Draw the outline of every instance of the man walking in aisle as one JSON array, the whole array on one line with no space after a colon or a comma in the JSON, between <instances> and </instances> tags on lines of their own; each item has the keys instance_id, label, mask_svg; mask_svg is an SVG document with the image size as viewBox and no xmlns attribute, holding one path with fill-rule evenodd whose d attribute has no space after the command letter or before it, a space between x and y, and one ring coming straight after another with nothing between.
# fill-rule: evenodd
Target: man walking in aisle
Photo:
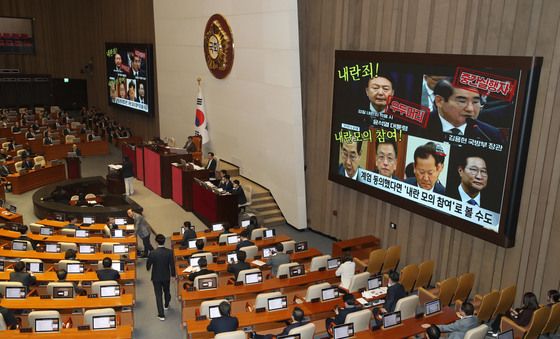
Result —
<instances>
[{"instance_id":1,"label":"man walking in aisle","mask_svg":"<svg viewBox=\"0 0 560 339\"><path fill-rule=\"evenodd\" d=\"M164 247L165 241L165 236L162 234L157 234L156 240L158 247L149 254L146 266L148 271L153 267L151 274L151 278L154 290L158 312L157 316L161 321L165 320L164 310L168 310L171 299L170 288L170 279L176 276L173 254L172 250ZM163 305L162 298L162 292L164 295L165 301L165 305Z\"/></svg>"}]
</instances>

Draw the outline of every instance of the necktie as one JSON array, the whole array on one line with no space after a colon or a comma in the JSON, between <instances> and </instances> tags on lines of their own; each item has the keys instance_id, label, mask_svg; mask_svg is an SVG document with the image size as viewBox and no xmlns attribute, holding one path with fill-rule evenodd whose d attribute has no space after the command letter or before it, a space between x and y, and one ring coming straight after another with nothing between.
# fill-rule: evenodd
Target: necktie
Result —
<instances>
[{"instance_id":1,"label":"necktie","mask_svg":"<svg viewBox=\"0 0 560 339\"><path fill-rule=\"evenodd\" d=\"M476 201L477 200L471 199L466 202L471 205L476 206L478 205Z\"/></svg>"},{"instance_id":2,"label":"necktie","mask_svg":"<svg viewBox=\"0 0 560 339\"><path fill-rule=\"evenodd\" d=\"M456 128L453 128L450 130L451 134L457 135L461 135L462 134L460 129Z\"/></svg>"}]
</instances>

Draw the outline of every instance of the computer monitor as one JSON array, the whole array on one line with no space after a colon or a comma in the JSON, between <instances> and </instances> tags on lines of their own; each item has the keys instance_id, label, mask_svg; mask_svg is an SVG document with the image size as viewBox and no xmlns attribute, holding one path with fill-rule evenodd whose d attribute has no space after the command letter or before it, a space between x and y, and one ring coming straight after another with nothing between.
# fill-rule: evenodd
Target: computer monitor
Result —
<instances>
[{"instance_id":1,"label":"computer monitor","mask_svg":"<svg viewBox=\"0 0 560 339\"><path fill-rule=\"evenodd\" d=\"M80 244L78 248L80 254L91 254L95 253L95 246L90 244Z\"/></svg>"},{"instance_id":2,"label":"computer monitor","mask_svg":"<svg viewBox=\"0 0 560 339\"><path fill-rule=\"evenodd\" d=\"M192 267L197 267L199 266L198 261L202 258L204 258L204 256L199 256L193 257L192 255L189 259L189 265Z\"/></svg>"},{"instance_id":3,"label":"computer monitor","mask_svg":"<svg viewBox=\"0 0 560 339\"><path fill-rule=\"evenodd\" d=\"M191 249L195 249L196 247L196 240L198 239L192 239L188 241L188 248Z\"/></svg>"},{"instance_id":4,"label":"computer monitor","mask_svg":"<svg viewBox=\"0 0 560 339\"><path fill-rule=\"evenodd\" d=\"M237 263L238 261L237 256L237 252L231 252L227 254L227 263Z\"/></svg>"},{"instance_id":5,"label":"computer monitor","mask_svg":"<svg viewBox=\"0 0 560 339\"><path fill-rule=\"evenodd\" d=\"M246 219L248 220L242 220L241 223L241 227L244 228L248 227L250 224L250 220Z\"/></svg>"},{"instance_id":6,"label":"computer monitor","mask_svg":"<svg viewBox=\"0 0 560 339\"><path fill-rule=\"evenodd\" d=\"M45 252L50 253L60 253L61 251L61 247L59 243L47 243L45 246Z\"/></svg>"},{"instance_id":7,"label":"computer monitor","mask_svg":"<svg viewBox=\"0 0 560 339\"><path fill-rule=\"evenodd\" d=\"M198 281L198 290L202 290L215 289L217 288L217 278L215 277L208 277L206 278L199 278Z\"/></svg>"},{"instance_id":8,"label":"computer monitor","mask_svg":"<svg viewBox=\"0 0 560 339\"><path fill-rule=\"evenodd\" d=\"M514 333L513 329L510 329L510 330L503 332L499 333L497 338L500 339L514 339Z\"/></svg>"},{"instance_id":9,"label":"computer monitor","mask_svg":"<svg viewBox=\"0 0 560 339\"><path fill-rule=\"evenodd\" d=\"M335 299L339 297L339 292L338 287L332 286L334 287L325 288L321 290L321 300L323 301L327 301Z\"/></svg>"},{"instance_id":10,"label":"computer monitor","mask_svg":"<svg viewBox=\"0 0 560 339\"><path fill-rule=\"evenodd\" d=\"M35 319L35 332L41 333L52 332L59 332L59 319L57 318L42 318L38 319Z\"/></svg>"},{"instance_id":11,"label":"computer monitor","mask_svg":"<svg viewBox=\"0 0 560 339\"><path fill-rule=\"evenodd\" d=\"M118 229L113 229L115 230L111 230L111 236L114 238L123 238L125 235L124 230Z\"/></svg>"},{"instance_id":12,"label":"computer monitor","mask_svg":"<svg viewBox=\"0 0 560 339\"><path fill-rule=\"evenodd\" d=\"M266 247L268 248L263 248L262 252L263 254L263 258L266 258L264 259L271 257L276 251L275 247Z\"/></svg>"},{"instance_id":13,"label":"computer monitor","mask_svg":"<svg viewBox=\"0 0 560 339\"><path fill-rule=\"evenodd\" d=\"M128 253L129 251L128 245L124 244L114 244L113 247L113 253L118 254Z\"/></svg>"},{"instance_id":14,"label":"computer monitor","mask_svg":"<svg viewBox=\"0 0 560 339\"><path fill-rule=\"evenodd\" d=\"M286 335L280 336L276 336L276 339L301 339L301 335L299 334L294 334L290 335Z\"/></svg>"},{"instance_id":15,"label":"computer monitor","mask_svg":"<svg viewBox=\"0 0 560 339\"><path fill-rule=\"evenodd\" d=\"M349 324L345 324L334 326L333 329L333 338L336 339L342 339L352 337L354 334L354 327L353 323L347 323Z\"/></svg>"},{"instance_id":16,"label":"computer monitor","mask_svg":"<svg viewBox=\"0 0 560 339\"><path fill-rule=\"evenodd\" d=\"M25 264L27 272L38 273L42 273L44 270L44 264L41 262L26 262Z\"/></svg>"},{"instance_id":17,"label":"computer monitor","mask_svg":"<svg viewBox=\"0 0 560 339\"><path fill-rule=\"evenodd\" d=\"M396 312L386 313L383 316L383 328L387 329L401 324L401 312L399 311L394 311Z\"/></svg>"},{"instance_id":18,"label":"computer monitor","mask_svg":"<svg viewBox=\"0 0 560 339\"><path fill-rule=\"evenodd\" d=\"M212 231L221 231L225 228L223 228L223 224L213 224L212 227Z\"/></svg>"},{"instance_id":19,"label":"computer monitor","mask_svg":"<svg viewBox=\"0 0 560 339\"><path fill-rule=\"evenodd\" d=\"M99 316L93 316L92 319L92 330L98 330L111 329L116 328L116 316L114 315L101 315Z\"/></svg>"},{"instance_id":20,"label":"computer monitor","mask_svg":"<svg viewBox=\"0 0 560 339\"><path fill-rule=\"evenodd\" d=\"M5 266L4 261L0 261L0 272L3 272L4 270L4 264Z\"/></svg>"},{"instance_id":21,"label":"computer monitor","mask_svg":"<svg viewBox=\"0 0 560 339\"><path fill-rule=\"evenodd\" d=\"M53 228L49 227L41 227L40 230L40 235L48 236L52 236L53 234Z\"/></svg>"},{"instance_id":22,"label":"computer monitor","mask_svg":"<svg viewBox=\"0 0 560 339\"><path fill-rule=\"evenodd\" d=\"M275 229L268 229L263 232L263 239L272 238L275 236Z\"/></svg>"},{"instance_id":23,"label":"computer monitor","mask_svg":"<svg viewBox=\"0 0 560 339\"><path fill-rule=\"evenodd\" d=\"M340 265L340 258L336 257L338 258L332 258L327 260L327 269L330 270L338 268Z\"/></svg>"},{"instance_id":24,"label":"computer monitor","mask_svg":"<svg viewBox=\"0 0 560 339\"><path fill-rule=\"evenodd\" d=\"M296 266L296 265L289 267L289 275L290 277L294 277L301 276L305 274L305 268L303 264L299 264L299 265Z\"/></svg>"},{"instance_id":25,"label":"computer monitor","mask_svg":"<svg viewBox=\"0 0 560 339\"><path fill-rule=\"evenodd\" d=\"M221 315L219 311L219 305L214 305L216 306L210 306L208 309L209 318L212 319L221 317Z\"/></svg>"},{"instance_id":26,"label":"computer monitor","mask_svg":"<svg viewBox=\"0 0 560 339\"><path fill-rule=\"evenodd\" d=\"M227 237L227 243L228 245L235 244L239 243L240 239L240 236L238 235L231 235Z\"/></svg>"},{"instance_id":27,"label":"computer monitor","mask_svg":"<svg viewBox=\"0 0 560 339\"><path fill-rule=\"evenodd\" d=\"M73 274L84 273L84 264L82 263L69 263L66 265L67 269L67 273L69 274Z\"/></svg>"},{"instance_id":28,"label":"computer monitor","mask_svg":"<svg viewBox=\"0 0 560 339\"><path fill-rule=\"evenodd\" d=\"M82 224L90 225L95 223L95 217L91 216L84 216L83 219Z\"/></svg>"},{"instance_id":29,"label":"computer monitor","mask_svg":"<svg viewBox=\"0 0 560 339\"><path fill-rule=\"evenodd\" d=\"M261 283L262 281L262 272L253 272L255 273L250 273L245 275L245 279L244 283L248 285L250 284L254 284Z\"/></svg>"},{"instance_id":30,"label":"computer monitor","mask_svg":"<svg viewBox=\"0 0 560 339\"><path fill-rule=\"evenodd\" d=\"M27 250L27 243L28 242L24 241L13 240L12 243L12 250L25 251Z\"/></svg>"},{"instance_id":31,"label":"computer monitor","mask_svg":"<svg viewBox=\"0 0 560 339\"><path fill-rule=\"evenodd\" d=\"M125 218L115 218L114 221L115 224L118 225L126 225L127 223L127 219Z\"/></svg>"},{"instance_id":32,"label":"computer monitor","mask_svg":"<svg viewBox=\"0 0 560 339\"><path fill-rule=\"evenodd\" d=\"M9 205L8 207L8 211L12 213L16 213L17 209L17 207L13 205Z\"/></svg>"},{"instance_id":33,"label":"computer monitor","mask_svg":"<svg viewBox=\"0 0 560 339\"><path fill-rule=\"evenodd\" d=\"M111 264L112 269L116 270L122 273L123 271L124 273L124 267L125 263L120 261L112 261L112 266Z\"/></svg>"},{"instance_id":34,"label":"computer monitor","mask_svg":"<svg viewBox=\"0 0 560 339\"><path fill-rule=\"evenodd\" d=\"M441 311L441 304L439 299L436 299L425 303L425 316L428 316L433 314L438 313Z\"/></svg>"},{"instance_id":35,"label":"computer monitor","mask_svg":"<svg viewBox=\"0 0 560 339\"><path fill-rule=\"evenodd\" d=\"M100 289L100 297L116 297L120 296L120 286L118 285L110 285L106 286L101 286Z\"/></svg>"},{"instance_id":36,"label":"computer monitor","mask_svg":"<svg viewBox=\"0 0 560 339\"><path fill-rule=\"evenodd\" d=\"M288 305L287 300L287 296L279 296L281 297L276 297L267 299L267 310L270 311L275 311L279 310L286 309Z\"/></svg>"},{"instance_id":37,"label":"computer monitor","mask_svg":"<svg viewBox=\"0 0 560 339\"><path fill-rule=\"evenodd\" d=\"M26 288L24 287L20 287L9 286L5 287L5 293L4 297L7 299L25 299L26 295Z\"/></svg>"},{"instance_id":38,"label":"computer monitor","mask_svg":"<svg viewBox=\"0 0 560 339\"><path fill-rule=\"evenodd\" d=\"M373 290L382 287L383 279L384 278L380 275L377 275L373 277L368 278L367 287L368 290Z\"/></svg>"},{"instance_id":39,"label":"computer monitor","mask_svg":"<svg viewBox=\"0 0 560 339\"><path fill-rule=\"evenodd\" d=\"M75 230L75 237L78 238L85 238L89 237L89 231L87 230L86 230L79 229Z\"/></svg>"},{"instance_id":40,"label":"computer monitor","mask_svg":"<svg viewBox=\"0 0 560 339\"><path fill-rule=\"evenodd\" d=\"M62 299L73 298L74 294L73 296L74 288L72 287L62 287L57 286L53 287L53 296L52 294L53 299Z\"/></svg>"},{"instance_id":41,"label":"computer monitor","mask_svg":"<svg viewBox=\"0 0 560 339\"><path fill-rule=\"evenodd\" d=\"M295 252L302 252L307 250L308 249L308 245L307 241L299 241L301 242L297 242L294 247L295 247Z\"/></svg>"}]
</instances>

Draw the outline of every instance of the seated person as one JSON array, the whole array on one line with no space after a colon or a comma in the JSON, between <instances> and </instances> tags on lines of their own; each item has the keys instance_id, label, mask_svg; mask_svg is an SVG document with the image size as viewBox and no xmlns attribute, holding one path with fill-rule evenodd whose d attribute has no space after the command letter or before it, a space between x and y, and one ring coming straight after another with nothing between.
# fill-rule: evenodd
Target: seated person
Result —
<instances>
[{"instance_id":1,"label":"seated person","mask_svg":"<svg viewBox=\"0 0 560 339\"><path fill-rule=\"evenodd\" d=\"M67 271L64 269L60 269L56 271L58 282L70 282L66 280L67 276ZM81 295L86 291L78 285L75 281L71 281L74 287L74 291L75 295Z\"/></svg>"},{"instance_id":2,"label":"seated person","mask_svg":"<svg viewBox=\"0 0 560 339\"><path fill-rule=\"evenodd\" d=\"M325 324L327 331L332 331L332 327L338 325L344 324L346 316L351 313L361 310L361 307L359 307L355 304L357 303L353 294L345 294L343 297L344 304L344 308L340 309L337 305L333 312L336 314L335 318L327 318Z\"/></svg>"},{"instance_id":3,"label":"seated person","mask_svg":"<svg viewBox=\"0 0 560 339\"><path fill-rule=\"evenodd\" d=\"M224 223L223 225L223 229L224 229L222 233L220 233L220 235L225 234L233 234L235 233L231 232L231 225L228 223Z\"/></svg>"},{"instance_id":4,"label":"seated person","mask_svg":"<svg viewBox=\"0 0 560 339\"><path fill-rule=\"evenodd\" d=\"M68 223L64 228L75 229L79 229L78 222L78 220L76 216L72 216L70 219L69 225Z\"/></svg>"},{"instance_id":5,"label":"seated person","mask_svg":"<svg viewBox=\"0 0 560 339\"><path fill-rule=\"evenodd\" d=\"M250 222L248 226L239 234L244 237L249 238L251 237L251 234L254 229L259 228L258 223L256 216L254 216L254 215L249 218Z\"/></svg>"},{"instance_id":6,"label":"seated person","mask_svg":"<svg viewBox=\"0 0 560 339\"><path fill-rule=\"evenodd\" d=\"M32 132L31 128L28 128L26 133L25 134L25 138L28 139L33 139L35 138L35 134Z\"/></svg>"},{"instance_id":7,"label":"seated person","mask_svg":"<svg viewBox=\"0 0 560 339\"><path fill-rule=\"evenodd\" d=\"M215 273L215 271L207 269L207 261L205 257L201 257L198 261L198 265L199 267L198 271L191 273L188 277L189 282L194 282L195 278L202 275L208 274Z\"/></svg>"},{"instance_id":8,"label":"seated person","mask_svg":"<svg viewBox=\"0 0 560 339\"><path fill-rule=\"evenodd\" d=\"M43 139L43 144L46 145L52 145L54 142L52 138L47 134Z\"/></svg>"},{"instance_id":9,"label":"seated person","mask_svg":"<svg viewBox=\"0 0 560 339\"><path fill-rule=\"evenodd\" d=\"M20 124L19 122L15 122L15 124L11 129L12 133L20 133L21 131Z\"/></svg>"},{"instance_id":10,"label":"seated person","mask_svg":"<svg viewBox=\"0 0 560 339\"><path fill-rule=\"evenodd\" d=\"M120 273L116 270L112 268L112 259L108 257L105 257L102 262L103 267L104 268L96 271L97 276L100 281L110 280L114 280L116 281L120 279Z\"/></svg>"},{"instance_id":11,"label":"seated person","mask_svg":"<svg viewBox=\"0 0 560 339\"><path fill-rule=\"evenodd\" d=\"M189 153L196 152L197 149L195 144L194 144L192 136L188 136L188 139L183 148Z\"/></svg>"},{"instance_id":12,"label":"seated person","mask_svg":"<svg viewBox=\"0 0 560 339\"><path fill-rule=\"evenodd\" d=\"M374 308L372 311L374 316L374 320L378 328L382 325L382 318L381 316L385 313L389 313L394 312L398 300L407 296L407 294L403 286L399 282L400 276L397 271L391 270L388 274L389 279L388 283L388 287L383 307L379 308Z\"/></svg>"},{"instance_id":13,"label":"seated person","mask_svg":"<svg viewBox=\"0 0 560 339\"><path fill-rule=\"evenodd\" d=\"M186 228L184 232L182 241L181 242L181 246L188 246L188 241L194 239L196 239L197 236L193 226L190 221L185 221L184 223L184 227Z\"/></svg>"},{"instance_id":14,"label":"seated person","mask_svg":"<svg viewBox=\"0 0 560 339\"><path fill-rule=\"evenodd\" d=\"M429 326L426 330L426 338L429 339L439 339L441 335L441 332L438 326L431 324L433 325L429 325Z\"/></svg>"},{"instance_id":15,"label":"seated person","mask_svg":"<svg viewBox=\"0 0 560 339\"><path fill-rule=\"evenodd\" d=\"M0 175L1 177L5 177L7 176L11 173L9 169L5 164L5 160L1 159L3 160L0 160Z\"/></svg>"},{"instance_id":16,"label":"seated person","mask_svg":"<svg viewBox=\"0 0 560 339\"><path fill-rule=\"evenodd\" d=\"M279 243L275 244L275 250L273 254L269 257L266 264L271 266L271 276L276 277L278 269L278 267L282 264L290 263L291 260L289 255L285 253L283 253L284 247L282 243Z\"/></svg>"},{"instance_id":17,"label":"seated person","mask_svg":"<svg viewBox=\"0 0 560 339\"><path fill-rule=\"evenodd\" d=\"M26 266L24 262L20 261L19 261L15 263L14 268L14 272L10 272L10 281L17 282L21 282L25 287L29 289L29 286L37 284L36 283L36 277L31 273L26 271Z\"/></svg>"},{"instance_id":18,"label":"seated person","mask_svg":"<svg viewBox=\"0 0 560 339\"><path fill-rule=\"evenodd\" d=\"M219 304L218 310L219 308L220 317L212 319L207 327L207 331L216 334L227 332L236 331L239 325L238 318L230 316L231 308L230 304L226 301L224 301Z\"/></svg>"},{"instance_id":19,"label":"seated person","mask_svg":"<svg viewBox=\"0 0 560 339\"><path fill-rule=\"evenodd\" d=\"M350 255L344 254L341 259L341 265L337 269L335 273L336 275L341 277L341 282L339 286L344 289L348 289L352 278L354 276L356 268L355 267L355 263Z\"/></svg>"},{"instance_id":20,"label":"seated person","mask_svg":"<svg viewBox=\"0 0 560 339\"><path fill-rule=\"evenodd\" d=\"M237 250L239 251L236 251L237 257L237 263L232 262L228 263L227 270L227 272L234 274L234 275L236 282L240 271L251 268L250 264L245 262L246 258L246 252Z\"/></svg>"},{"instance_id":21,"label":"seated person","mask_svg":"<svg viewBox=\"0 0 560 339\"><path fill-rule=\"evenodd\" d=\"M437 325L440 332L449 333L447 338L452 339L460 339L464 338L466 332L478 326L479 322L478 318L474 314L474 306L470 302L466 302L461 305L461 310L457 314L460 319L448 325ZM427 324L423 324L422 327L428 329L433 325Z\"/></svg>"},{"instance_id":22,"label":"seated person","mask_svg":"<svg viewBox=\"0 0 560 339\"><path fill-rule=\"evenodd\" d=\"M67 249L65 252L65 260L77 260L77 251L73 249Z\"/></svg>"},{"instance_id":23,"label":"seated person","mask_svg":"<svg viewBox=\"0 0 560 339\"><path fill-rule=\"evenodd\" d=\"M17 320L13 312L9 309L5 308L0 305L0 314L3 318L5 323L6 323L7 329L16 329L16 328L18 324ZM0 303L4 300L2 295L0 299Z\"/></svg>"},{"instance_id":24,"label":"seated person","mask_svg":"<svg viewBox=\"0 0 560 339\"><path fill-rule=\"evenodd\" d=\"M21 155L23 157L32 157L34 154L29 144L26 144Z\"/></svg>"},{"instance_id":25,"label":"seated person","mask_svg":"<svg viewBox=\"0 0 560 339\"><path fill-rule=\"evenodd\" d=\"M560 294L558 290L549 290L547 293L547 306L551 307L553 305L559 302L560 300Z\"/></svg>"},{"instance_id":26,"label":"seated person","mask_svg":"<svg viewBox=\"0 0 560 339\"><path fill-rule=\"evenodd\" d=\"M61 186L57 186L54 191L50 194L50 196L45 198L45 200L52 200L58 202L67 202L68 200L68 194L66 190Z\"/></svg>"},{"instance_id":27,"label":"seated person","mask_svg":"<svg viewBox=\"0 0 560 339\"><path fill-rule=\"evenodd\" d=\"M34 168L34 163L30 158L29 156L25 156L24 159L25 159L22 163L22 164L21 168L26 170L30 170Z\"/></svg>"},{"instance_id":28,"label":"seated person","mask_svg":"<svg viewBox=\"0 0 560 339\"><path fill-rule=\"evenodd\" d=\"M241 237L241 241L237 244L236 249L237 250L239 250L244 247L256 245L253 242L244 237Z\"/></svg>"},{"instance_id":29,"label":"seated person","mask_svg":"<svg viewBox=\"0 0 560 339\"><path fill-rule=\"evenodd\" d=\"M14 140L10 139L9 138L7 142L10 143L7 146L7 150L10 151L14 151L15 149L15 144Z\"/></svg>"},{"instance_id":30,"label":"seated person","mask_svg":"<svg viewBox=\"0 0 560 339\"><path fill-rule=\"evenodd\" d=\"M298 327L302 326L308 323L305 317L304 311L299 307L295 307L292 312L291 318L291 324L287 325L283 330L283 331L275 336L271 335L272 334L262 335L254 334L252 339L271 339L274 337L288 335L291 330Z\"/></svg>"},{"instance_id":31,"label":"seated person","mask_svg":"<svg viewBox=\"0 0 560 339\"><path fill-rule=\"evenodd\" d=\"M242 205L247 203L247 201L244 190L243 189L240 185L239 179L238 181L237 179L233 181L233 188L231 192L233 195L237 195L238 199L238 205Z\"/></svg>"},{"instance_id":32,"label":"seated person","mask_svg":"<svg viewBox=\"0 0 560 339\"><path fill-rule=\"evenodd\" d=\"M523 296L522 300L523 304L521 307L514 309L513 308L506 312L506 314L499 314L494 320L491 325L493 333L498 333L500 330L501 319L503 315L513 320L516 324L520 326L525 327L529 324L532 318L533 313L539 308L539 304L537 298L535 294L531 292L526 292Z\"/></svg>"},{"instance_id":33,"label":"seated person","mask_svg":"<svg viewBox=\"0 0 560 339\"><path fill-rule=\"evenodd\" d=\"M230 180L230 176L227 174L225 174L221 179L218 185L218 188L220 188L227 192L231 192L233 189L233 185L231 181Z\"/></svg>"},{"instance_id":34,"label":"seated person","mask_svg":"<svg viewBox=\"0 0 560 339\"><path fill-rule=\"evenodd\" d=\"M66 136L72 134L72 132L69 124L66 124L66 126L63 131L63 135Z\"/></svg>"},{"instance_id":35,"label":"seated person","mask_svg":"<svg viewBox=\"0 0 560 339\"><path fill-rule=\"evenodd\" d=\"M40 130L40 127L38 121L39 120L35 120L31 126L31 129L35 132L36 132Z\"/></svg>"}]
</instances>

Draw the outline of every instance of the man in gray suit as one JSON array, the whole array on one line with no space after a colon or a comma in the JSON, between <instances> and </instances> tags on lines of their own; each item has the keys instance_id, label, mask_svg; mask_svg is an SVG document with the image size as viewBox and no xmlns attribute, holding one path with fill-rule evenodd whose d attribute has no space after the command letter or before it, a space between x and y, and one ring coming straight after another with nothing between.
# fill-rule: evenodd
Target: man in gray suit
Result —
<instances>
[{"instance_id":1,"label":"man in gray suit","mask_svg":"<svg viewBox=\"0 0 560 339\"><path fill-rule=\"evenodd\" d=\"M144 248L144 252L141 258L147 258L150 251L154 250L153 246L151 245L150 240L151 227L145 219L144 216L136 212L131 209L127 211L128 216L134 220L136 235L142 239L143 244Z\"/></svg>"},{"instance_id":2,"label":"man in gray suit","mask_svg":"<svg viewBox=\"0 0 560 339\"><path fill-rule=\"evenodd\" d=\"M283 253L284 247L282 243L277 243L275 246L275 253L268 259L267 264L271 266L271 273L273 277L276 277L278 269L278 267L282 264L289 263L290 261L290 257L287 253Z\"/></svg>"},{"instance_id":3,"label":"man in gray suit","mask_svg":"<svg viewBox=\"0 0 560 339\"><path fill-rule=\"evenodd\" d=\"M474 314L474 306L470 302L466 302L462 304L460 312L457 313L460 319L451 324L447 325L436 325L442 332L446 332L450 334L446 337L449 339L463 339L466 332L478 326L479 322L478 318ZM425 328L430 327L430 324L425 324L421 326Z\"/></svg>"}]
</instances>

